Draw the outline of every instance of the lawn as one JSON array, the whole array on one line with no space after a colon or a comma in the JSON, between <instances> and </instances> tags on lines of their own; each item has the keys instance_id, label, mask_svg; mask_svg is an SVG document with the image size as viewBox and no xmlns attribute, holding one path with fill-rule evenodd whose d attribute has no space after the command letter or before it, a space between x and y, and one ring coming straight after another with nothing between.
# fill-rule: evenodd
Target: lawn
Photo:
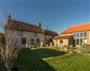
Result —
<instances>
[{"instance_id":1,"label":"lawn","mask_svg":"<svg viewBox=\"0 0 90 71\"><path fill-rule=\"evenodd\" d=\"M28 48L26 49L22 49L18 56L16 63L18 70L19 71L90 71L90 57L88 56L77 54L73 53L75 54L64 53L64 52L57 51L53 49L45 48L32 49L28 49Z\"/></svg>"}]
</instances>

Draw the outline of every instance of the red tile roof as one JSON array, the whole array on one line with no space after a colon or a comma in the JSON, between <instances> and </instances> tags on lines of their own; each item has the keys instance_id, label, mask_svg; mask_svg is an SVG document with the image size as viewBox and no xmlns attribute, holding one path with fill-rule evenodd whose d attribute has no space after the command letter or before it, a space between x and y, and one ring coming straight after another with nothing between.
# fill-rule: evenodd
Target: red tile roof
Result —
<instances>
[{"instance_id":1,"label":"red tile roof","mask_svg":"<svg viewBox=\"0 0 90 71\"><path fill-rule=\"evenodd\" d=\"M25 23L20 21L14 20L12 20L11 24L10 22L6 25L6 29L8 26L10 29L22 31L26 31L33 32L44 33L44 31L42 30L43 29L38 26L30 24Z\"/></svg>"},{"instance_id":2,"label":"red tile roof","mask_svg":"<svg viewBox=\"0 0 90 71\"><path fill-rule=\"evenodd\" d=\"M30 24L27 24L27 23L15 20L11 20L13 19L9 20L5 26L6 30L8 28L13 30L26 31L32 32L43 33L46 35L56 36L57 34L57 33L52 31L46 30L38 26Z\"/></svg>"},{"instance_id":3,"label":"red tile roof","mask_svg":"<svg viewBox=\"0 0 90 71\"><path fill-rule=\"evenodd\" d=\"M76 26L70 28L61 33L62 34L67 34L77 32L90 31L90 22L86 23Z\"/></svg>"}]
</instances>

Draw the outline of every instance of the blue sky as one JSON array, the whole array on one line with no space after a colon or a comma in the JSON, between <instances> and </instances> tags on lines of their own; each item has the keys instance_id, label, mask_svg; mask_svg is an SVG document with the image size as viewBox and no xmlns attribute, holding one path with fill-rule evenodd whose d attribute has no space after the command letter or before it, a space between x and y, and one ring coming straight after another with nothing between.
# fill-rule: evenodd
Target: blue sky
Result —
<instances>
[{"instance_id":1,"label":"blue sky","mask_svg":"<svg viewBox=\"0 0 90 71\"><path fill-rule=\"evenodd\" d=\"M51 30L55 31L59 33L71 26L87 22L90 22L90 0L1 0L0 5L0 31L2 31L2 25L5 24L5 20L6 21L9 14L9 12L12 16L12 18L18 20L33 24L38 24L38 22L41 22L43 27L48 28L50 30Z\"/></svg>"}]
</instances>

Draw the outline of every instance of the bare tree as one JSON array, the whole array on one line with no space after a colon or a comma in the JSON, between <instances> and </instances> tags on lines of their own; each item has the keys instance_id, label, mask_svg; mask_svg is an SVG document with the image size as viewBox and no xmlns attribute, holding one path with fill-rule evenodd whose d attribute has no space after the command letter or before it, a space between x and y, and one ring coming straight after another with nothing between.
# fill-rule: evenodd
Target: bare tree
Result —
<instances>
[{"instance_id":1,"label":"bare tree","mask_svg":"<svg viewBox=\"0 0 90 71\"><path fill-rule=\"evenodd\" d=\"M11 28L13 24L12 20L11 15L9 15L6 23L4 26L4 35L3 33L2 38L1 42L2 40L1 45L2 43L1 48L1 52L2 50L1 55L2 59L4 62L5 67L6 65L7 71L11 71L12 65L13 67L13 62L17 55L17 49L18 51L17 47L18 48L17 44L18 40L16 37L17 36L16 32L14 32Z\"/></svg>"},{"instance_id":2,"label":"bare tree","mask_svg":"<svg viewBox=\"0 0 90 71\"><path fill-rule=\"evenodd\" d=\"M13 33L7 31L10 29L6 28L8 29L5 29L4 35L3 33L1 37L0 48L0 55L2 56L0 56L2 60L2 61L7 69L7 71L11 71L12 66L13 68L14 59L16 58L18 49L17 50L18 46L17 47L18 43L17 45L18 40L16 38L16 33L15 35L13 31ZM8 24L11 19L9 16ZM11 37L14 36L13 38ZM10 23L11 23L11 22L10 21Z\"/></svg>"},{"instance_id":3,"label":"bare tree","mask_svg":"<svg viewBox=\"0 0 90 71\"><path fill-rule=\"evenodd\" d=\"M6 44L4 34L2 33L0 33L0 63L4 62L2 60L6 59L5 58L4 56L5 52L5 48Z\"/></svg>"}]
</instances>

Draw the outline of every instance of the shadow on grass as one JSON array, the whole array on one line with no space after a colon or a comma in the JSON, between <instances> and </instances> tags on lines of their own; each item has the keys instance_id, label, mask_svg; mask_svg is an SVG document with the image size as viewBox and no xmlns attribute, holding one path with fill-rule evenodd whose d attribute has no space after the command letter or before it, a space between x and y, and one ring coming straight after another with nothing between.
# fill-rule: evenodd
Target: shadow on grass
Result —
<instances>
[{"instance_id":1,"label":"shadow on grass","mask_svg":"<svg viewBox=\"0 0 90 71\"><path fill-rule=\"evenodd\" d=\"M46 48L42 48L40 49L35 49L31 51L32 55L35 55L41 58L45 58L52 57L65 54L65 52L58 51L54 49Z\"/></svg>"},{"instance_id":2,"label":"shadow on grass","mask_svg":"<svg viewBox=\"0 0 90 71\"><path fill-rule=\"evenodd\" d=\"M39 49L35 49L31 50L27 48L25 49L26 48L22 49L18 56L16 63L17 67L18 67L18 71L55 71L53 68L42 59L43 58L53 57L59 55L63 55L64 53L65 52L60 52L55 50L43 48Z\"/></svg>"}]
</instances>

